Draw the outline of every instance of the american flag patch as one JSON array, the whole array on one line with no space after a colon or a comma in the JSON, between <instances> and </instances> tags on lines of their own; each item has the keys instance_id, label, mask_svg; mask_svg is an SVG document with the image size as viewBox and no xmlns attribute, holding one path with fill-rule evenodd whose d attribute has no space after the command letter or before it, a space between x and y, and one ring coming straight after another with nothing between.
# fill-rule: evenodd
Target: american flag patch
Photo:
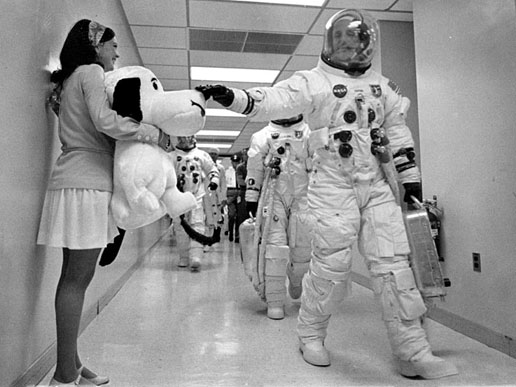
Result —
<instances>
[{"instance_id":1,"label":"american flag patch","mask_svg":"<svg viewBox=\"0 0 516 387\"><path fill-rule=\"evenodd\" d=\"M399 94L400 90L399 86L394 82L391 80L389 80L388 85L395 93Z\"/></svg>"}]
</instances>

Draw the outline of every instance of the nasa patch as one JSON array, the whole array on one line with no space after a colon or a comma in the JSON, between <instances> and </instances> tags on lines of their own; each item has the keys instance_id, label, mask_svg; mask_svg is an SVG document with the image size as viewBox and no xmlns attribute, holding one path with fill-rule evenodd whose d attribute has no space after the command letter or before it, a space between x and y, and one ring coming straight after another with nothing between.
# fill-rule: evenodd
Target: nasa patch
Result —
<instances>
[{"instance_id":1,"label":"nasa patch","mask_svg":"<svg viewBox=\"0 0 516 387\"><path fill-rule=\"evenodd\" d=\"M280 134L277 132L275 132L271 134L272 139L274 139L274 140L279 138Z\"/></svg>"},{"instance_id":2,"label":"nasa patch","mask_svg":"<svg viewBox=\"0 0 516 387\"><path fill-rule=\"evenodd\" d=\"M296 139L298 139L302 138L303 132L301 131L295 131L295 133L294 134Z\"/></svg>"},{"instance_id":3,"label":"nasa patch","mask_svg":"<svg viewBox=\"0 0 516 387\"><path fill-rule=\"evenodd\" d=\"M348 91L346 86L342 84L338 84L333 87L333 94L338 98L343 98L347 94L347 90Z\"/></svg>"}]
</instances>

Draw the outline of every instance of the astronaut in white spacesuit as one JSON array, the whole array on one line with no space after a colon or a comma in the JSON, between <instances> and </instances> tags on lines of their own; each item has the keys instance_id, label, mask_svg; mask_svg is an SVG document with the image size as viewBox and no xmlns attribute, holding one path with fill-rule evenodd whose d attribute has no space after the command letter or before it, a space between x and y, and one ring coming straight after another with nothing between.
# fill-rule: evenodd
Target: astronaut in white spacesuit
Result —
<instances>
[{"instance_id":1,"label":"astronaut in white spacesuit","mask_svg":"<svg viewBox=\"0 0 516 387\"><path fill-rule=\"evenodd\" d=\"M246 209L255 216L261 191L272 189L271 196L272 203L267 216L271 217L267 235L262 236L262 241L265 245L264 267L265 289L265 300L267 304L267 316L272 319L283 319L286 294L286 276L289 280L288 291L292 299L299 299L302 291L301 281L308 268L311 255L310 242L309 217L306 197L308 185L309 171L311 167L309 156L308 143L309 129L301 114L291 118L275 120L252 136L248 153L246 185ZM270 178L268 186L263 186L266 174L273 167L274 180ZM270 167L271 162L275 165Z\"/></svg>"},{"instance_id":2,"label":"astronaut in white spacesuit","mask_svg":"<svg viewBox=\"0 0 516 387\"><path fill-rule=\"evenodd\" d=\"M419 318L427 311L408 262L409 247L400 206L396 201L396 188L391 176L396 176L405 188L405 202L411 202L411 196L421 198L420 174L414 160L413 138L404 121L410 102L401 95L393 82L370 68L379 37L379 29L376 21L365 11L348 9L337 12L326 24L323 50L317 66L310 71L300 71L271 87L260 87L243 90L217 85L201 86L197 89L229 109L244 114L256 121L275 119L303 114L311 130L310 147L315 149L308 193L308 205L315 219L313 231L312 254L309 271L304 277L297 331L304 360L313 365L326 366L330 364L329 354L324 346L330 315L350 291L351 249L356 240L368 267L374 292L380 306L394 358L401 374L429 379L456 374L457 370L453 364L433 355Z\"/></svg>"},{"instance_id":3,"label":"astronaut in white spacesuit","mask_svg":"<svg viewBox=\"0 0 516 387\"><path fill-rule=\"evenodd\" d=\"M197 200L197 207L186 214L185 218L192 229L203 235L210 226L206 216L204 196L207 194L206 189L213 191L217 190L219 183L219 173L217 167L208 153L197 148L195 136L177 137L176 149L168 154L175 166L177 175L178 187L184 192L189 192L193 193ZM181 223L180 219L173 219L173 226L179 253L179 267L189 267L193 271L197 271L200 269L203 252L203 244L196 240L189 237Z\"/></svg>"},{"instance_id":4,"label":"astronaut in white spacesuit","mask_svg":"<svg viewBox=\"0 0 516 387\"><path fill-rule=\"evenodd\" d=\"M220 153L219 149L215 147L210 147L206 152L208 153L218 170L219 176L219 185L215 191L208 190L204 200L205 204L207 229L207 235L213 235L215 227L222 227L224 222L224 208L227 204L227 189L225 168L218 158ZM205 251L209 250L209 246L205 246Z\"/></svg>"}]
</instances>

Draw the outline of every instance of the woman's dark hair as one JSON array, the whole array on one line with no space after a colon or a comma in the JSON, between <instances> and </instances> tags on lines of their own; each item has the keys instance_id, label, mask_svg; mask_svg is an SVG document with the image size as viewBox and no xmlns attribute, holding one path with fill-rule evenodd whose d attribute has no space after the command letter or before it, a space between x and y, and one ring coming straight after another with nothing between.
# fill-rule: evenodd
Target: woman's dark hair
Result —
<instances>
[{"instance_id":1,"label":"woman's dark hair","mask_svg":"<svg viewBox=\"0 0 516 387\"><path fill-rule=\"evenodd\" d=\"M97 63L102 66L98 59L97 52L89 39L89 32L90 20L86 19L82 19L74 25L68 34L60 54L61 69L54 71L51 75L51 82L61 84L81 65ZM111 40L115 35L114 31L110 28L106 28L99 42L100 43Z\"/></svg>"}]
</instances>

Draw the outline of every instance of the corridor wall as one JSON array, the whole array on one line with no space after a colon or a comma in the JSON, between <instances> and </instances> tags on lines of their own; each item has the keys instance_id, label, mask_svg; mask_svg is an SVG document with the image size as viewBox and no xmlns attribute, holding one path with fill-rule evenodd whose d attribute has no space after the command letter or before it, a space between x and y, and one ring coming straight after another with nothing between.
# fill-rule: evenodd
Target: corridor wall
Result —
<instances>
[{"instance_id":1,"label":"corridor wall","mask_svg":"<svg viewBox=\"0 0 516 387\"><path fill-rule=\"evenodd\" d=\"M440 239L444 273L451 281L444 303L437 298L428 315L440 323L509 355L515 357L516 319L514 275L516 271L516 178L514 173L516 134L514 129L516 92L516 2L512 0L473 0L437 1L413 0L413 24L415 71L417 86L417 105L418 133L412 132L419 138L420 162L423 178L423 198L431 198L436 194L439 206L444 210ZM385 57L388 50L382 46L382 70L391 72L391 76L405 91L404 82L398 80L397 76L408 76L407 81L411 83L406 64L390 67L396 62ZM390 47L401 56L409 46L398 25L395 30L383 27L382 45L386 39L385 32L397 34L400 44ZM354 264L354 280L369 287L368 275L363 265ZM480 254L482 271L473 271L473 253ZM415 105L413 101L408 118L413 115Z\"/></svg>"}]
</instances>

